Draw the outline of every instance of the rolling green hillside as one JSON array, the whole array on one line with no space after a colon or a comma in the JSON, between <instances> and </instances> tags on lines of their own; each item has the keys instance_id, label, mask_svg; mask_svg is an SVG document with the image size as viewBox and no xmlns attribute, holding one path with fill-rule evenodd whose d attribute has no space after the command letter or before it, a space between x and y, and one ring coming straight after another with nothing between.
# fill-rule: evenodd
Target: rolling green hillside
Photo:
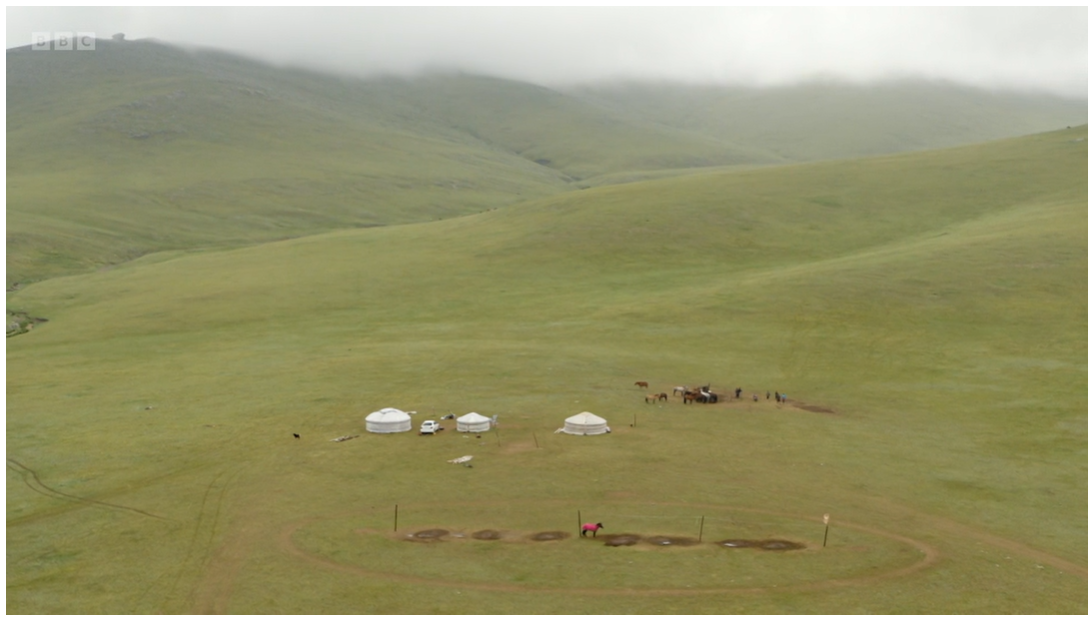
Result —
<instances>
[{"instance_id":1,"label":"rolling green hillside","mask_svg":"<svg viewBox=\"0 0 1088 617\"><path fill-rule=\"evenodd\" d=\"M192 54L153 42L100 42L95 53L66 54L8 51L8 280L20 281L79 271L160 250L239 245L333 229L436 219L477 211L563 190L564 182L558 173L462 136L445 134L421 118L399 119L389 84L348 82L314 74L273 68L222 54Z\"/></svg>"},{"instance_id":2,"label":"rolling green hillside","mask_svg":"<svg viewBox=\"0 0 1088 617\"><path fill-rule=\"evenodd\" d=\"M459 216L585 187L684 174L715 167L740 168L952 145L1032 132L1086 121L1085 102L984 93L942 85L908 84L871 89L824 85L772 90L721 90L662 85L563 92L508 80L459 75L403 79L353 80L276 67L218 52L189 52L152 40L123 42L100 40L94 53L41 53L18 47L7 52L7 286L113 265L153 252L241 246L337 229L417 222Z\"/></svg>"},{"instance_id":3,"label":"rolling green hillside","mask_svg":"<svg viewBox=\"0 0 1088 617\"><path fill-rule=\"evenodd\" d=\"M758 145L764 153L792 162L861 157L907 151L948 147L1048 131L1088 123L1088 101L1010 92L990 91L947 83L916 80L901 80L872 85L857 85L828 81L762 89L672 84L618 84L587 87L576 91L580 96L643 120L741 144Z\"/></svg>"},{"instance_id":4,"label":"rolling green hillside","mask_svg":"<svg viewBox=\"0 0 1088 617\"><path fill-rule=\"evenodd\" d=\"M679 130L663 123L646 120L586 99L535 85L500 79L460 75L422 78L413 82L411 97L418 101L417 113L422 117L440 119L443 124L547 167L557 169L582 186L593 184L595 178L606 174L701 168L734 165L762 165L783 163L784 159L768 153L759 143L734 141L727 134L709 138L696 127Z\"/></svg>"},{"instance_id":5,"label":"rolling green hillside","mask_svg":"<svg viewBox=\"0 0 1088 617\"><path fill-rule=\"evenodd\" d=\"M234 250L141 258L107 271L43 281L9 295L9 306L50 321L8 341L8 612L475 613L1078 613L1088 602L1085 422L1088 272L1088 127L981 145L873 159L696 175L578 191L446 221L339 231ZM387 405L417 411L413 422L472 411L500 417L499 429L476 439L448 430L435 437L365 433L364 415ZM602 539L533 542L528 533L574 528L576 517L606 522L606 532L704 539L695 546L604 547ZM709 383L722 394L743 387L745 398L715 405L647 404L644 394ZM585 409L606 417L614 430L600 438L553 434L564 418ZM782 538L805 546L789 553L720 547L725 538ZM418 542L406 534L437 528L457 532L441 542ZM478 530L498 531L501 541L473 540ZM773 390L789 394L788 405L762 398ZM831 514L830 541L822 547L824 513ZM445 462L473 454L472 468Z\"/></svg>"}]
</instances>

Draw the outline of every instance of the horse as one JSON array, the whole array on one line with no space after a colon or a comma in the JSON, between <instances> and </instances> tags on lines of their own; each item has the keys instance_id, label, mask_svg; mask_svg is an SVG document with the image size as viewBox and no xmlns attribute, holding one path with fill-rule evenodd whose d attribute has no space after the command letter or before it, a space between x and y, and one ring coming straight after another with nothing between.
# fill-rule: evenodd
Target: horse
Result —
<instances>
[{"instance_id":1,"label":"horse","mask_svg":"<svg viewBox=\"0 0 1088 617\"><path fill-rule=\"evenodd\" d=\"M648 382L642 381L637 381L636 380L635 385L643 389L648 388Z\"/></svg>"},{"instance_id":2,"label":"horse","mask_svg":"<svg viewBox=\"0 0 1088 617\"><path fill-rule=\"evenodd\" d=\"M673 394L676 395L682 395L688 391L686 387L682 386L678 386L673 388Z\"/></svg>"},{"instance_id":3,"label":"horse","mask_svg":"<svg viewBox=\"0 0 1088 617\"><path fill-rule=\"evenodd\" d=\"M586 536L587 532L593 532L593 537L596 537L597 532L599 529L603 529L603 523L598 522L597 524L589 523L582 525L581 530L581 535Z\"/></svg>"},{"instance_id":4,"label":"horse","mask_svg":"<svg viewBox=\"0 0 1088 617\"><path fill-rule=\"evenodd\" d=\"M296 439L300 439L300 435L296 433L293 433L294 438Z\"/></svg>"},{"instance_id":5,"label":"horse","mask_svg":"<svg viewBox=\"0 0 1088 617\"><path fill-rule=\"evenodd\" d=\"M693 403L697 401L698 397L700 396L698 392L686 391L683 394L683 403L688 405L689 401Z\"/></svg>"},{"instance_id":6,"label":"horse","mask_svg":"<svg viewBox=\"0 0 1088 617\"><path fill-rule=\"evenodd\" d=\"M655 402L658 400L663 400L667 403L668 397L666 393L661 393L657 394L650 394L645 397L645 402L648 403L652 401Z\"/></svg>"},{"instance_id":7,"label":"horse","mask_svg":"<svg viewBox=\"0 0 1088 617\"><path fill-rule=\"evenodd\" d=\"M718 402L718 395L707 390L701 390L698 394L695 399L696 402L713 404Z\"/></svg>"}]
</instances>

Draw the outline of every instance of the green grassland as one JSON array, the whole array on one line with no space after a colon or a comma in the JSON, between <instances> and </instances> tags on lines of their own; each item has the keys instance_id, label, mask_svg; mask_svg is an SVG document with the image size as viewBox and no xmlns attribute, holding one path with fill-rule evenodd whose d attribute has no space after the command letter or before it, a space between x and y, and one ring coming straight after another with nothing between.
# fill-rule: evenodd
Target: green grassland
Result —
<instances>
[{"instance_id":1,"label":"green grassland","mask_svg":"<svg viewBox=\"0 0 1088 617\"><path fill-rule=\"evenodd\" d=\"M710 138L728 139L736 143L759 144L763 152L794 162L865 156L959 145L1058 129L1088 122L1088 112L1082 100L982 90L938 81L904 80L862 85L830 80L759 89L700 85L634 83L586 86L575 91L584 98L614 109L621 109L632 117L681 130L695 130Z\"/></svg>"},{"instance_id":2,"label":"green grassland","mask_svg":"<svg viewBox=\"0 0 1088 617\"><path fill-rule=\"evenodd\" d=\"M474 613L1080 613L1088 603L1087 420L1087 329L1088 126L989 144L881 158L700 174L587 189L448 220L338 231L243 248L149 255L108 270L45 280L8 295L9 308L50 320L7 341L8 612ZM447 430L434 437L366 434L365 415L386 405L417 411L414 423L450 412L499 415L499 428L478 439ZM789 393L790 405L748 399L715 405L647 404L635 380L648 380L654 393L681 384ZM573 533L579 516L616 533L704 538L698 546L605 547L600 539L533 542L528 535L553 529ZM597 438L555 434L564 418L585 409L609 419L613 432ZM713 543L729 538L783 539L806 545L799 551L728 550ZM435 542L412 542L405 535L434 527L462 535ZM474 540L472 532L501 530L501 541ZM823 548L823 513L832 515L828 545ZM445 462L473 454L472 468Z\"/></svg>"},{"instance_id":3,"label":"green grassland","mask_svg":"<svg viewBox=\"0 0 1088 617\"><path fill-rule=\"evenodd\" d=\"M158 42L98 40L94 53L41 53L18 47L7 52L7 286L108 267L151 253L242 246L334 230L429 221L475 213L587 187L688 174L716 168L734 169L948 146L1038 132L1088 121L1088 107L1081 101L963 89L945 85L906 83L868 89L816 83L794 89L700 89L667 84L562 91L514 81L466 75L434 75L411 79L349 79L272 66L220 52L187 51Z\"/></svg>"}]
</instances>

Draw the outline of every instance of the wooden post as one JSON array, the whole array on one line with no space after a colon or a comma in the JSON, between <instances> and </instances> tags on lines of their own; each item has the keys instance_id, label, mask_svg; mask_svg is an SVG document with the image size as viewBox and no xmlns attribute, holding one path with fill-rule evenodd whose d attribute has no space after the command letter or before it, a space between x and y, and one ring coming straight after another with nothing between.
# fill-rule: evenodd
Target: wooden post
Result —
<instances>
[{"instance_id":1,"label":"wooden post","mask_svg":"<svg viewBox=\"0 0 1088 617\"><path fill-rule=\"evenodd\" d=\"M535 432L533 432L534 442L537 448L539 449L539 443L536 436Z\"/></svg>"},{"instance_id":2,"label":"wooden post","mask_svg":"<svg viewBox=\"0 0 1088 617\"><path fill-rule=\"evenodd\" d=\"M397 531L398 525L399 504L395 504L394 523L394 531Z\"/></svg>"},{"instance_id":3,"label":"wooden post","mask_svg":"<svg viewBox=\"0 0 1088 617\"><path fill-rule=\"evenodd\" d=\"M700 522L699 539L699 543L703 542L702 541L704 524L705 520L705 515L701 517Z\"/></svg>"},{"instance_id":4,"label":"wooden post","mask_svg":"<svg viewBox=\"0 0 1088 617\"><path fill-rule=\"evenodd\" d=\"M826 547L829 527L829 522L830 518L829 514L825 514L823 518L825 523L825 533L823 541L823 547Z\"/></svg>"}]
</instances>

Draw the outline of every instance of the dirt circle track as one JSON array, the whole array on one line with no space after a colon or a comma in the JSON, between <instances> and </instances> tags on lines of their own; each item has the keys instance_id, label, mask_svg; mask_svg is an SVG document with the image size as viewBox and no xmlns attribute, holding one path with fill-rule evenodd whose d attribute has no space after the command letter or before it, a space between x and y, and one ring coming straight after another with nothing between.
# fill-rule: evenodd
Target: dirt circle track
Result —
<instances>
[{"instance_id":1,"label":"dirt circle track","mask_svg":"<svg viewBox=\"0 0 1088 617\"><path fill-rule=\"evenodd\" d=\"M555 592L595 595L639 595L652 596L755 593L816 590L864 584L916 574L939 559L937 548L918 540L884 530L837 520L832 526L885 547L888 558L882 563L876 550L878 564L872 565L873 555L864 547L823 549L819 543L801 543L784 540L749 540L741 551L727 543L737 541L710 537L697 541L668 542L660 535L616 534L585 539L563 532L528 530L497 530L481 526L476 530L452 530L433 526L399 531L357 528L345 536L343 520L365 516L371 509L296 520L283 528L278 536L282 550L301 560L323 568L380 580L475 590L542 593ZM687 568L691 573L678 572L676 576L697 576L706 563L727 563L736 556L763 559L769 575L763 580L735 580L730 584L701 583L697 586L674 584L633 583L629 580L611 586L596 580L590 587L556 583L543 585L507 579L467 580L436 572L422 573L398 564L420 558L417 554L382 565L374 562L375 551L362 550L367 538L382 542L387 551L419 551L441 545L445 551L464 551L464 557L472 557L471 546L485 545L528 556L547 546L553 559L557 550L569 545L571 561L582 567L593 565L608 569L608 560L636 551L652 552L654 559L669 556L677 560L670 570ZM824 529L819 517L716 505L696 506L708 513L730 513L810 524ZM771 567L776 560L806 553L811 567L804 568L807 580L790 580ZM605 539L618 535L640 539L608 548ZM343 550L314 550L314 544L326 545L336 535ZM440 508L479 508L480 502L457 504L443 503ZM858 554L870 559L864 564L850 563ZM811 571L832 572L824 578L812 578ZM588 554L580 549L590 546L601 552ZM600 556L601 564L591 564L595 554ZM840 570L828 566L836 561Z\"/></svg>"}]
</instances>

